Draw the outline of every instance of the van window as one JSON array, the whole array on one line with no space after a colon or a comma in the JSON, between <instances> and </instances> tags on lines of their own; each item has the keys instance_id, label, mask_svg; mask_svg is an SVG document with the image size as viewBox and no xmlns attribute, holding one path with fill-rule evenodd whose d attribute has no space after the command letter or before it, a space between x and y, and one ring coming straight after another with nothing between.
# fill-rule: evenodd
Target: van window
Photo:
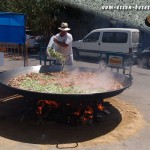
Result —
<instances>
[{"instance_id":1,"label":"van window","mask_svg":"<svg viewBox=\"0 0 150 150\"><path fill-rule=\"evenodd\" d=\"M119 32L105 32L103 33L102 42L109 43L126 43L127 41L128 34L127 33Z\"/></svg>"},{"instance_id":2,"label":"van window","mask_svg":"<svg viewBox=\"0 0 150 150\"><path fill-rule=\"evenodd\" d=\"M132 32L132 43L139 43L139 32Z\"/></svg>"},{"instance_id":3,"label":"van window","mask_svg":"<svg viewBox=\"0 0 150 150\"><path fill-rule=\"evenodd\" d=\"M94 42L98 41L100 34L100 32L94 32L88 35L88 36L84 38L84 42Z\"/></svg>"}]
</instances>

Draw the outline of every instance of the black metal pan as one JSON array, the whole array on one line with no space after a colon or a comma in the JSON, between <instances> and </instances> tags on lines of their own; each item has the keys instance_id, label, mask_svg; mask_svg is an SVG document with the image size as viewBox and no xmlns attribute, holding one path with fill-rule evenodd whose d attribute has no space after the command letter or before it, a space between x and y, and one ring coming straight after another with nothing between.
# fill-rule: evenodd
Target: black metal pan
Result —
<instances>
[{"instance_id":1,"label":"black metal pan","mask_svg":"<svg viewBox=\"0 0 150 150\"><path fill-rule=\"evenodd\" d=\"M51 100L62 101L77 100L75 101L82 100L87 100L94 101L94 100L107 98L115 96L119 94L132 85L132 79L131 77L124 74L114 73L112 73L113 76L116 81L120 82L123 86L122 88L115 90L99 93L80 94L63 94L45 93L33 91L25 90L13 87L8 86L8 81L13 78L24 74L33 72L37 73L52 72L57 72L62 70L64 68L60 66L31 66L29 67L24 67L16 69L6 71L0 74L0 86L2 86L5 90L9 90L15 94L19 94L25 97L27 97L39 100L39 99L44 100ZM80 68L80 69L85 70L87 69L89 72L89 68ZM72 70L74 70L73 68Z\"/></svg>"}]
</instances>

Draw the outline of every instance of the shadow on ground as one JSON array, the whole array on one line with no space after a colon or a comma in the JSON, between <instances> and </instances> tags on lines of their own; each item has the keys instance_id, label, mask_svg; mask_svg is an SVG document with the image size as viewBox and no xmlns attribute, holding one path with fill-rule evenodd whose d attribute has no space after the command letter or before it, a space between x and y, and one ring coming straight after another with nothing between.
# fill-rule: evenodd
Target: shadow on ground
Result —
<instances>
[{"instance_id":1,"label":"shadow on ground","mask_svg":"<svg viewBox=\"0 0 150 150\"><path fill-rule=\"evenodd\" d=\"M0 136L4 138L10 139L16 141L35 144L56 144L73 143L77 143L87 141L107 134L116 128L120 123L122 119L120 112L113 106L111 105L109 106L109 110L111 113L111 115L107 115L105 114L100 121L100 122L95 123L92 125L83 125L71 126L67 124L61 122L49 121L43 122L42 124L35 120L33 120L29 117L30 118L22 118L22 114L23 114L25 110L23 98L18 98L20 99L13 99L2 104L1 102L0 107ZM2 94L2 89L1 92Z\"/></svg>"}]
</instances>

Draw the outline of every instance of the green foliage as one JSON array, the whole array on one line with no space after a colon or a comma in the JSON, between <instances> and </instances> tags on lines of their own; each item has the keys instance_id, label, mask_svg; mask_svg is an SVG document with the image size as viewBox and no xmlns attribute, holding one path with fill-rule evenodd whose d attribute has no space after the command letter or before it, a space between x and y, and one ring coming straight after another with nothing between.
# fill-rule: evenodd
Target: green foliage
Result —
<instances>
[{"instance_id":1,"label":"green foliage","mask_svg":"<svg viewBox=\"0 0 150 150\"><path fill-rule=\"evenodd\" d=\"M56 25L56 21L60 20L59 19L59 13L60 9L64 9L64 6L59 1L53 0L1 0L0 11L8 12L25 13L26 15L27 22L26 23L28 28L32 30L35 34L50 35L50 33L52 33Z\"/></svg>"}]
</instances>

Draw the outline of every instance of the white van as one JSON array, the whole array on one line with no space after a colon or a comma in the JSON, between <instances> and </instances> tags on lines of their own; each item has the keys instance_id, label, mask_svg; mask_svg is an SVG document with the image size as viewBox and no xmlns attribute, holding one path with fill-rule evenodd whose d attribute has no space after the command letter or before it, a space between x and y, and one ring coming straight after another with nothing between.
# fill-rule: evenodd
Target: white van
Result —
<instances>
[{"instance_id":1,"label":"white van","mask_svg":"<svg viewBox=\"0 0 150 150\"><path fill-rule=\"evenodd\" d=\"M101 51L102 52L110 52L128 54L137 53L140 43L140 32L138 29L122 28L100 28L102 29L97 29L92 31L88 34L81 40L75 41L73 41L73 55L75 60L82 56L98 57Z\"/></svg>"}]
</instances>

